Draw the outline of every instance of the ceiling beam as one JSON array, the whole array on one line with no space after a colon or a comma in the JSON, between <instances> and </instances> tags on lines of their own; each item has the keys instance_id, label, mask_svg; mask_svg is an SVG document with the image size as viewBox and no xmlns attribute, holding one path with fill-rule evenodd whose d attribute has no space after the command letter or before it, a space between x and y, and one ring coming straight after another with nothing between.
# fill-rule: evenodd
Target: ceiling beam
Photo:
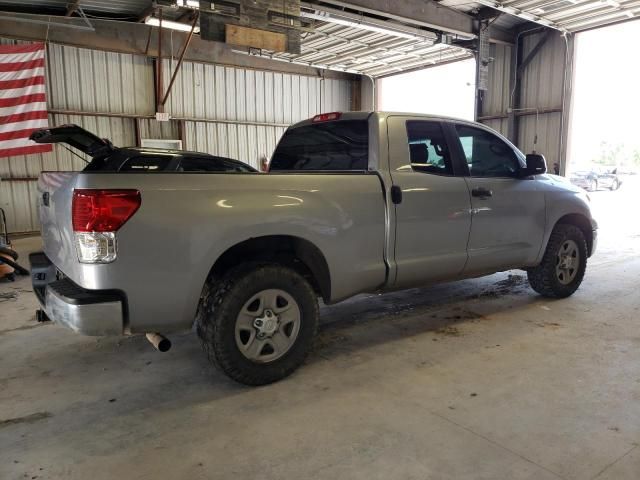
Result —
<instances>
[{"instance_id":1,"label":"ceiling beam","mask_svg":"<svg viewBox=\"0 0 640 480\"><path fill-rule=\"evenodd\" d=\"M148 51L146 51L150 30L156 32L158 28L139 24L140 23L92 19L93 30L89 31L70 28L63 24L77 25L77 19L56 17L57 24L47 22L48 16L42 23L31 23L20 20L26 17L32 21L41 21L42 15L18 15L3 11L0 20L0 30L2 37L29 40L42 41L91 49L141 55L155 58L158 54L157 40L150 41ZM199 36L193 38L183 60L187 61L232 66L251 69L315 76L319 75L318 69L296 64L283 65L282 62L236 52L236 48L220 42L203 41ZM337 78L354 79L353 75L327 70L322 75L328 78ZM173 31L173 42L184 42L189 33ZM162 52L171 52L171 39L169 35L164 35ZM157 38L157 33L151 37Z\"/></svg>"},{"instance_id":2,"label":"ceiling beam","mask_svg":"<svg viewBox=\"0 0 640 480\"><path fill-rule=\"evenodd\" d=\"M476 18L458 10L444 6L433 0L346 0L315 0L302 3L310 4L319 3L358 10L363 12L382 16L389 19L413 25L417 25L442 32L475 38L478 26L478 22ZM492 27L491 34L491 41L495 43L514 43L513 35L509 32Z\"/></svg>"}]
</instances>

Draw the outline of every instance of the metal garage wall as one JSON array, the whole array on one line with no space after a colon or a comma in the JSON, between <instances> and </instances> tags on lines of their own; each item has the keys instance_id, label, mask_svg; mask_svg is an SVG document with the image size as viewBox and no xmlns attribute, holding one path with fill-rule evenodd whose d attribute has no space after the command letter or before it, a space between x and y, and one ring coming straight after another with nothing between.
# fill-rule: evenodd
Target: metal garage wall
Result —
<instances>
[{"instance_id":1,"label":"metal garage wall","mask_svg":"<svg viewBox=\"0 0 640 480\"><path fill-rule=\"evenodd\" d=\"M259 169L259 158L263 156L269 158L286 127L264 126L202 122L185 122L185 143L189 150L203 151L222 156L238 159Z\"/></svg>"},{"instance_id":2,"label":"metal garage wall","mask_svg":"<svg viewBox=\"0 0 640 480\"><path fill-rule=\"evenodd\" d=\"M562 122L563 114L568 109L567 105L563 105L563 95L565 68L567 61L567 53L565 39L559 34L553 34L522 72L520 91L522 95L518 109L524 109L518 117L517 146L524 152L531 152L537 139L536 151L545 155L550 169L559 158L564 158L564 140L567 128ZM485 96L479 120L507 136L508 110L511 105L512 94L511 87L512 47L501 45L492 45L491 55L494 59L490 65L489 78L489 90ZM545 33L544 32L523 36L522 58L526 58ZM571 49L567 63L571 66Z\"/></svg>"},{"instance_id":3,"label":"metal garage wall","mask_svg":"<svg viewBox=\"0 0 640 480\"><path fill-rule=\"evenodd\" d=\"M184 148L232 157L258 167L258 158L262 156L269 157L287 126L321 112L350 110L351 85L348 81L295 75L189 62L185 62L177 77L165 109L173 116L186 118L184 126L185 131ZM168 60L163 65L163 80L167 86L176 63ZM189 119L200 119L208 121L193 121Z\"/></svg>"},{"instance_id":4,"label":"metal garage wall","mask_svg":"<svg viewBox=\"0 0 640 480\"><path fill-rule=\"evenodd\" d=\"M533 150L536 136L538 141L535 151L545 154L550 171L560 157L564 161L564 155L560 152L566 131L562 124L563 110L563 92L567 46L563 37L559 34L554 34L547 42L524 71L522 79L522 108L549 112L536 115L528 115L520 118L519 127L519 146L525 153ZM525 38L523 52L525 58L542 37L543 33L538 33Z\"/></svg>"},{"instance_id":5,"label":"metal garage wall","mask_svg":"<svg viewBox=\"0 0 640 480\"><path fill-rule=\"evenodd\" d=\"M52 44L48 44L47 53L47 89L49 108L88 112L104 112L125 114L152 115L155 111L153 93L153 72L151 59L141 56L92 50Z\"/></svg>"},{"instance_id":6,"label":"metal garage wall","mask_svg":"<svg viewBox=\"0 0 640 480\"><path fill-rule=\"evenodd\" d=\"M498 44L491 44L490 56L494 59L489 66L489 77L488 88L483 100L483 109L481 117L497 117L492 119L480 120L485 124L506 136L507 134L507 109L510 105L510 91L509 87L510 83L512 46Z\"/></svg>"},{"instance_id":7,"label":"metal garage wall","mask_svg":"<svg viewBox=\"0 0 640 480\"><path fill-rule=\"evenodd\" d=\"M323 111L350 110L351 81L261 71L189 62L184 62L165 108L176 119L169 122L155 122L155 96L153 61L145 56L107 52L53 44L49 44L47 51L47 95L50 125L75 123L113 141L116 146L136 145L138 138L178 139L183 135L183 148L238 158L257 167L258 156L271 154L278 140L288 125ZM52 153L13 157L0 160L0 205L7 213L10 232L38 231L36 178L42 170L80 170L85 163L60 146L56 146ZM176 61L165 60L164 65L164 86L168 86ZM10 39L0 39L1 44L28 43Z\"/></svg>"}]
</instances>

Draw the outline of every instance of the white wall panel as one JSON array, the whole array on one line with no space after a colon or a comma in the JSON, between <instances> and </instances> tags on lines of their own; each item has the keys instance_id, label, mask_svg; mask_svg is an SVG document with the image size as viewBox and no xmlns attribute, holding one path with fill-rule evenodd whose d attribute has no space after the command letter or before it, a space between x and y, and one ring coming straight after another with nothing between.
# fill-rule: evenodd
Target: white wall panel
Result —
<instances>
[{"instance_id":1,"label":"white wall panel","mask_svg":"<svg viewBox=\"0 0 640 480\"><path fill-rule=\"evenodd\" d=\"M155 112L153 94L153 72L151 60L143 56L91 50L53 44L49 44L47 52L48 73L47 80L48 103L50 108L80 111L137 114L151 114Z\"/></svg>"},{"instance_id":2,"label":"white wall panel","mask_svg":"<svg viewBox=\"0 0 640 480\"><path fill-rule=\"evenodd\" d=\"M310 117L320 112L349 110L351 98L350 82L346 80L328 79L214 65L189 62L184 62L177 76L166 105L166 111L175 117L180 117L241 122L254 122L287 125ZM163 65L163 81L166 88L169 84L176 62L167 59Z\"/></svg>"},{"instance_id":3,"label":"white wall panel","mask_svg":"<svg viewBox=\"0 0 640 480\"><path fill-rule=\"evenodd\" d=\"M140 132L140 139L179 139L178 121L159 122L154 119L137 119Z\"/></svg>"},{"instance_id":4,"label":"white wall panel","mask_svg":"<svg viewBox=\"0 0 640 480\"><path fill-rule=\"evenodd\" d=\"M280 127L202 122L194 122L186 121L185 126L185 132L184 149L200 151L240 160L259 169L259 158L263 156L270 157L277 143L284 132L286 128Z\"/></svg>"}]
</instances>

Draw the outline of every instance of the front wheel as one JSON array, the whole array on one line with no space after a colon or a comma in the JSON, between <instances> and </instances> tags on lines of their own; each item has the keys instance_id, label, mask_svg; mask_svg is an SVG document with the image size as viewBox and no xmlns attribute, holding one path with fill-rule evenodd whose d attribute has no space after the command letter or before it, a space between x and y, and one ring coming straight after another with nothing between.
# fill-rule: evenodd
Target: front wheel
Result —
<instances>
[{"instance_id":1,"label":"front wheel","mask_svg":"<svg viewBox=\"0 0 640 480\"><path fill-rule=\"evenodd\" d=\"M594 192L598 190L598 183L596 180L592 179L589 184L589 191Z\"/></svg>"},{"instance_id":2,"label":"front wheel","mask_svg":"<svg viewBox=\"0 0 640 480\"><path fill-rule=\"evenodd\" d=\"M306 280L297 272L289 268L272 264L239 266L211 287L201 303L197 323L199 337L210 360L219 367L233 380L248 385L263 385L277 381L289 375L302 364L310 348L317 328L319 313L316 294Z\"/></svg>"},{"instance_id":3,"label":"front wheel","mask_svg":"<svg viewBox=\"0 0 640 480\"><path fill-rule=\"evenodd\" d=\"M612 184L610 188L610 190L614 191L619 189L620 184L619 186L619 181L616 179L615 179Z\"/></svg>"},{"instance_id":4,"label":"front wheel","mask_svg":"<svg viewBox=\"0 0 640 480\"><path fill-rule=\"evenodd\" d=\"M534 290L545 297L554 298L564 298L573 294L581 284L586 270L587 258L587 244L583 233L577 226L566 224L558 224L552 231L542 262L537 267L531 268L527 271L530 285Z\"/></svg>"}]
</instances>

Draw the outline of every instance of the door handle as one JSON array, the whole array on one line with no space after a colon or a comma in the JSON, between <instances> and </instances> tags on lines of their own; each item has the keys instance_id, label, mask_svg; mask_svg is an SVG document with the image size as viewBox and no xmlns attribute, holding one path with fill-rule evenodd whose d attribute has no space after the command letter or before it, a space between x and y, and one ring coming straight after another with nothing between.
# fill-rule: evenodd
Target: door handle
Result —
<instances>
[{"instance_id":1,"label":"door handle","mask_svg":"<svg viewBox=\"0 0 640 480\"><path fill-rule=\"evenodd\" d=\"M472 196L476 197L483 198L491 197L493 194L492 190L484 188L485 187L476 187L472 189Z\"/></svg>"}]
</instances>

